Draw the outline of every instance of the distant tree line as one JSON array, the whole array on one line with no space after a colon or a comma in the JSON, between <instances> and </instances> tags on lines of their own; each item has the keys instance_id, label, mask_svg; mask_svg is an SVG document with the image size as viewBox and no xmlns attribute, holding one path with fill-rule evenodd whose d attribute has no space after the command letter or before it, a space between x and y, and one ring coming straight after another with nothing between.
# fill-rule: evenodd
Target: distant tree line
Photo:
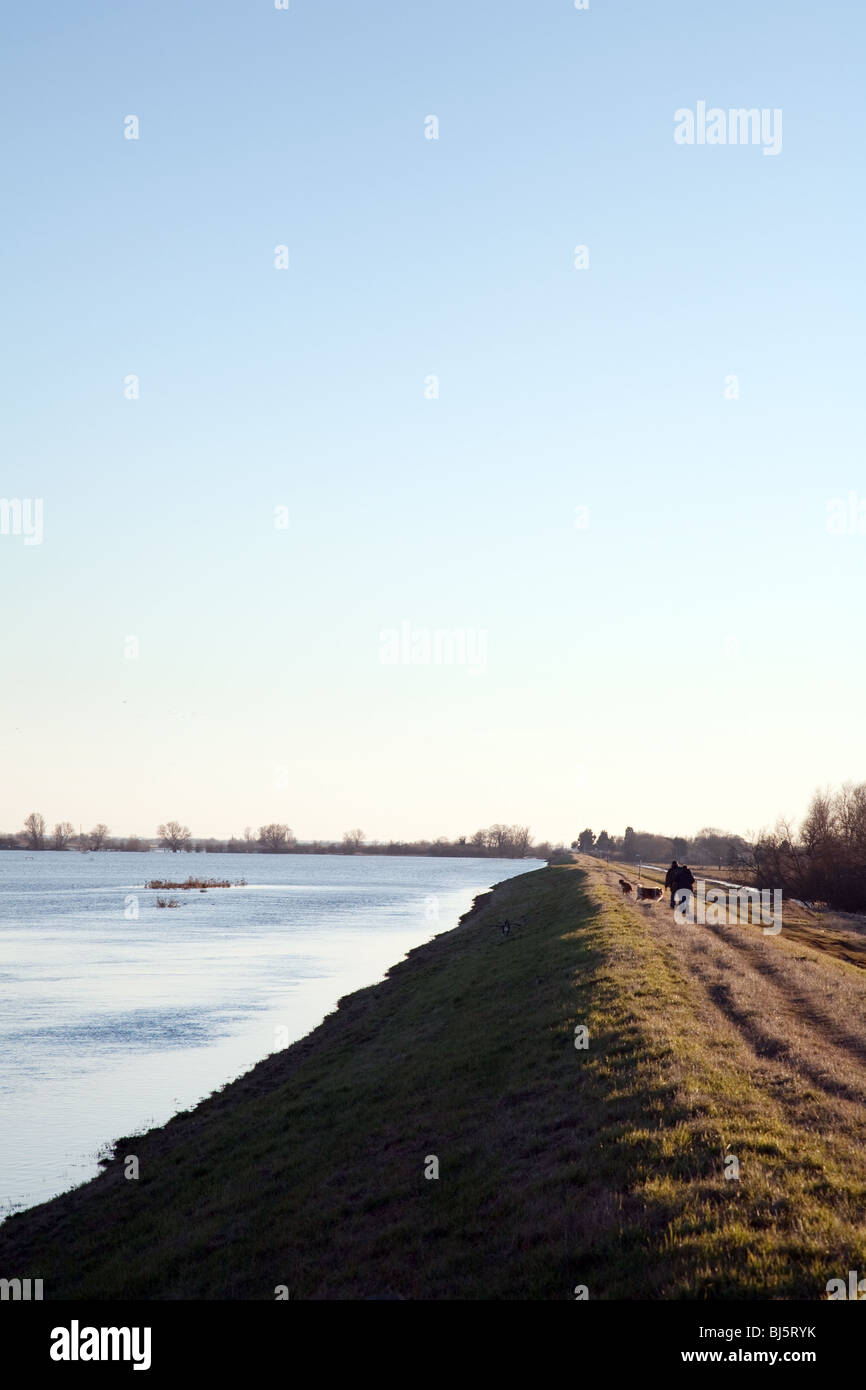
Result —
<instances>
[{"instance_id":1,"label":"distant tree line","mask_svg":"<svg viewBox=\"0 0 866 1390\"><path fill-rule=\"evenodd\" d=\"M160 848L171 852L414 855L513 858L531 857L548 858L555 852L563 852L563 845L552 846L548 841L533 845L529 826L497 824L451 841L444 836L433 840L383 842L368 839L362 829L355 828L345 832L340 841L300 840L286 823L272 823L261 826L256 833L248 826L241 837L232 836L227 840L218 837L194 838L188 826L174 820L161 824L154 838L111 836L108 826L100 823L87 832L78 831L68 822L60 822L49 832L44 816L34 811L27 816L20 832L0 836L0 849L107 851L139 852Z\"/></svg>"},{"instance_id":2,"label":"distant tree line","mask_svg":"<svg viewBox=\"0 0 866 1390\"><path fill-rule=\"evenodd\" d=\"M650 832L636 831L628 825L622 836L612 836L604 829L596 836L590 828L584 829L570 847L582 853L614 858L625 862L667 863L675 858L678 862L726 869L744 868L752 864L752 846L741 836L709 827L702 830L692 837L668 836Z\"/></svg>"},{"instance_id":3,"label":"distant tree line","mask_svg":"<svg viewBox=\"0 0 866 1390\"><path fill-rule=\"evenodd\" d=\"M820 790L815 792L803 821L798 830L786 819L780 819L773 831L761 833L753 848L753 864L756 886L781 889L785 894L809 903L820 903L846 911L866 911L866 783L846 782L838 791Z\"/></svg>"},{"instance_id":4,"label":"distant tree line","mask_svg":"<svg viewBox=\"0 0 866 1390\"><path fill-rule=\"evenodd\" d=\"M0 835L0 849L61 850L73 848L85 848L99 851L109 846L109 827L101 822L87 832L76 832L75 827L67 821L59 822L50 830L43 815L37 812L32 812L25 818L23 830L17 833ZM145 848L144 843L134 836L130 838L137 842L136 847Z\"/></svg>"}]
</instances>

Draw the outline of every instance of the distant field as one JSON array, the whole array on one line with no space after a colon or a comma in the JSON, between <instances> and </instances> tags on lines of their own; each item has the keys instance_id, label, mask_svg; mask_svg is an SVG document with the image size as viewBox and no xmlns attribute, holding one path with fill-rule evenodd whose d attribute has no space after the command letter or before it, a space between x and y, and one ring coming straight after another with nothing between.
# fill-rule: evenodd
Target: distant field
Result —
<instances>
[{"instance_id":1,"label":"distant field","mask_svg":"<svg viewBox=\"0 0 866 1390\"><path fill-rule=\"evenodd\" d=\"M44 1277L46 1298L272 1298L279 1284L295 1299L571 1299L585 1285L590 1298L821 1299L828 1280L866 1267L863 1164L866 1055L859 1030L866 1003L866 975L785 933L770 939L756 927L678 928L664 904L642 909L622 899L616 866L585 860L516 877L482 898L461 926L412 952L384 982L351 996L315 1032L158 1131L119 1141L110 1170L86 1187L10 1219L0 1230L0 1265L6 1273ZM127 1153L139 1158L139 1181L122 1176ZM575 1048L576 1029L586 1026L589 1047ZM435 1156L439 1178L424 1177Z\"/></svg>"}]
</instances>

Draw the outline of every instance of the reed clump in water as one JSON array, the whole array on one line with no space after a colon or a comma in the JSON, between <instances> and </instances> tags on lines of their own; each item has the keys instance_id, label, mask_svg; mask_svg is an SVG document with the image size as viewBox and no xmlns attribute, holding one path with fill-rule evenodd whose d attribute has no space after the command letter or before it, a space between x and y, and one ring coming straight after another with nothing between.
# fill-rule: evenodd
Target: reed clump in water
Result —
<instances>
[{"instance_id":1,"label":"reed clump in water","mask_svg":"<svg viewBox=\"0 0 866 1390\"><path fill-rule=\"evenodd\" d=\"M246 886L246 879L236 880L234 884L230 881L213 878L205 879L191 877L184 881L154 880L146 882L144 886L149 889L171 889L190 890L194 889L203 890L210 888L229 888L233 886Z\"/></svg>"}]
</instances>

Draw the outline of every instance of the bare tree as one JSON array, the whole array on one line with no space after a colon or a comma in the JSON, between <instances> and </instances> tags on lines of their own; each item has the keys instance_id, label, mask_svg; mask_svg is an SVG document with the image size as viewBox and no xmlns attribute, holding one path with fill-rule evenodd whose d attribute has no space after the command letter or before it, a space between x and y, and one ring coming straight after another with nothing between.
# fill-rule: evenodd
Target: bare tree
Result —
<instances>
[{"instance_id":1,"label":"bare tree","mask_svg":"<svg viewBox=\"0 0 866 1390\"><path fill-rule=\"evenodd\" d=\"M174 852L188 848L191 837L190 829L176 821L169 821L168 823L162 824L158 827L158 833L162 846Z\"/></svg>"},{"instance_id":2,"label":"bare tree","mask_svg":"<svg viewBox=\"0 0 866 1390\"><path fill-rule=\"evenodd\" d=\"M103 849L105 841L109 834L109 827L103 823L99 823L94 826L89 835L90 846L93 850L98 851Z\"/></svg>"},{"instance_id":3,"label":"bare tree","mask_svg":"<svg viewBox=\"0 0 866 1390\"><path fill-rule=\"evenodd\" d=\"M847 854L863 859L866 846L866 784L854 784L849 781L844 784L835 797L834 806L837 831L844 843Z\"/></svg>"},{"instance_id":4,"label":"bare tree","mask_svg":"<svg viewBox=\"0 0 866 1390\"><path fill-rule=\"evenodd\" d=\"M44 818L40 813L32 812L26 818L24 822L24 829L27 847L36 850L44 849L46 829L46 823Z\"/></svg>"},{"instance_id":5,"label":"bare tree","mask_svg":"<svg viewBox=\"0 0 866 1390\"><path fill-rule=\"evenodd\" d=\"M53 833L53 847L56 851L65 849L67 845L75 836L75 830L73 825L68 822L62 822L55 825Z\"/></svg>"},{"instance_id":6,"label":"bare tree","mask_svg":"<svg viewBox=\"0 0 866 1390\"><path fill-rule=\"evenodd\" d=\"M514 825L510 829L510 854L514 857L525 857L531 845L531 827Z\"/></svg>"},{"instance_id":7,"label":"bare tree","mask_svg":"<svg viewBox=\"0 0 866 1390\"><path fill-rule=\"evenodd\" d=\"M487 834L487 846L497 855L503 854L507 849L510 842L510 836L509 827L501 823L497 823L488 828Z\"/></svg>"},{"instance_id":8,"label":"bare tree","mask_svg":"<svg viewBox=\"0 0 866 1390\"><path fill-rule=\"evenodd\" d=\"M281 823L271 823L271 824L260 827L258 837L262 849L267 852L286 852L290 843L294 843L294 836L289 826Z\"/></svg>"},{"instance_id":9,"label":"bare tree","mask_svg":"<svg viewBox=\"0 0 866 1390\"><path fill-rule=\"evenodd\" d=\"M832 844L835 828L834 823L835 819L833 799L829 791L819 790L814 793L801 829L802 840L810 855L819 856Z\"/></svg>"},{"instance_id":10,"label":"bare tree","mask_svg":"<svg viewBox=\"0 0 866 1390\"><path fill-rule=\"evenodd\" d=\"M814 794L798 835L789 822L780 819L773 832L760 834L753 847L755 882L758 887L776 887L807 902L822 903L847 911L860 912L866 907L866 784L845 783L839 791L819 790Z\"/></svg>"},{"instance_id":11,"label":"bare tree","mask_svg":"<svg viewBox=\"0 0 866 1390\"><path fill-rule=\"evenodd\" d=\"M344 833L343 838L343 843L347 851L352 852L358 852L365 839L365 834L360 828L355 828Z\"/></svg>"}]
</instances>

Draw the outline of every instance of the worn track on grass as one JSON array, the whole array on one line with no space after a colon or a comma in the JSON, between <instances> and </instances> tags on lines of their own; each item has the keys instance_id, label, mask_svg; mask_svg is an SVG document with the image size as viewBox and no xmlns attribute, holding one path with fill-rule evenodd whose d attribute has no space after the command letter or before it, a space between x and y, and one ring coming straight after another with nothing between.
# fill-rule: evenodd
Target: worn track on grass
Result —
<instances>
[{"instance_id":1,"label":"worn track on grass","mask_svg":"<svg viewBox=\"0 0 866 1390\"><path fill-rule=\"evenodd\" d=\"M780 934L765 933L761 925L745 921L708 925L677 924L666 897L651 907L633 907L691 983L693 1004L703 1024L722 1032L736 1053L737 1065L798 1124L842 1137L866 1149L866 974L851 961L860 943L855 935L845 956L827 946L816 934L807 945L801 929L803 912L796 913L794 933L785 907ZM617 879L625 874L622 866L594 867L590 875L619 892Z\"/></svg>"}]
</instances>

